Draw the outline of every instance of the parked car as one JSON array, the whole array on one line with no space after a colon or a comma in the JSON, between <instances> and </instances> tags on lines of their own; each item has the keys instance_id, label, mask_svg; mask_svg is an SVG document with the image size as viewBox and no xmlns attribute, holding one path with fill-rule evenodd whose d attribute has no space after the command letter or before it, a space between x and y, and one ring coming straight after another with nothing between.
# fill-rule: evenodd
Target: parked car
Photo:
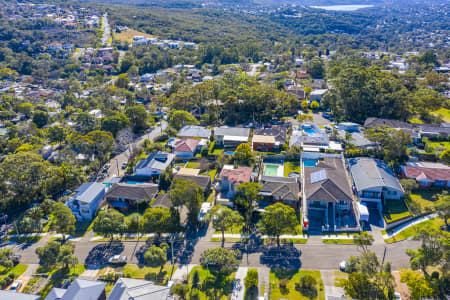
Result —
<instances>
[{"instance_id":1,"label":"parked car","mask_svg":"<svg viewBox=\"0 0 450 300\"><path fill-rule=\"evenodd\" d=\"M122 163L122 164L121 168L124 169L126 169L127 165L127 162L126 162Z\"/></svg>"},{"instance_id":2,"label":"parked car","mask_svg":"<svg viewBox=\"0 0 450 300\"><path fill-rule=\"evenodd\" d=\"M112 264L125 264L127 260L127 257L125 256L117 255L113 255L115 256L111 256L108 260L109 263Z\"/></svg>"},{"instance_id":3,"label":"parked car","mask_svg":"<svg viewBox=\"0 0 450 300\"><path fill-rule=\"evenodd\" d=\"M12 284L9 290L13 292L17 292L20 287L22 286L23 282L20 280L15 280Z\"/></svg>"},{"instance_id":4,"label":"parked car","mask_svg":"<svg viewBox=\"0 0 450 300\"><path fill-rule=\"evenodd\" d=\"M342 272L346 272L345 271L347 265L347 262L345 261L343 261L339 263L339 268Z\"/></svg>"},{"instance_id":5,"label":"parked car","mask_svg":"<svg viewBox=\"0 0 450 300\"><path fill-rule=\"evenodd\" d=\"M20 260L21 256L22 255L17 254L12 256L11 255L11 260L14 264L18 264Z\"/></svg>"}]
</instances>

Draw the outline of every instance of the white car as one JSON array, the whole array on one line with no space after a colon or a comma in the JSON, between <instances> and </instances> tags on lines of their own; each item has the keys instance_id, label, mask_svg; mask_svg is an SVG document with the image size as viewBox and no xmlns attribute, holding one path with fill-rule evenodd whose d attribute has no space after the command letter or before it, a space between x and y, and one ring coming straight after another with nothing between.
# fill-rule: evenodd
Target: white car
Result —
<instances>
[{"instance_id":1,"label":"white car","mask_svg":"<svg viewBox=\"0 0 450 300\"><path fill-rule=\"evenodd\" d=\"M395 300L401 300L402 299L400 293L396 292L395 291L394 296Z\"/></svg>"},{"instance_id":2,"label":"white car","mask_svg":"<svg viewBox=\"0 0 450 300\"><path fill-rule=\"evenodd\" d=\"M14 281L9 290L13 292L17 292L20 287L21 287L23 282L21 280L17 280L15 281Z\"/></svg>"},{"instance_id":3,"label":"white car","mask_svg":"<svg viewBox=\"0 0 450 300\"><path fill-rule=\"evenodd\" d=\"M109 263L114 264L121 264L126 263L127 259L127 257L125 256L117 255L113 255L115 256L111 256L108 260Z\"/></svg>"},{"instance_id":4,"label":"white car","mask_svg":"<svg viewBox=\"0 0 450 300\"><path fill-rule=\"evenodd\" d=\"M347 261L343 261L339 263L339 269L343 272L345 271L347 263L345 262Z\"/></svg>"}]
</instances>

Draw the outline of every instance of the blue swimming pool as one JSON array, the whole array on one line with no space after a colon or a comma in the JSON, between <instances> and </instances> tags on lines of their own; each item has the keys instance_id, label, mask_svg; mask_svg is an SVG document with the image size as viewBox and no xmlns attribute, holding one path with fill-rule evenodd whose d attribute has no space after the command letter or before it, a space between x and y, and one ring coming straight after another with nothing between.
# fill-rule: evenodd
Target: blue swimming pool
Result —
<instances>
[{"instance_id":1,"label":"blue swimming pool","mask_svg":"<svg viewBox=\"0 0 450 300\"><path fill-rule=\"evenodd\" d=\"M232 155L235 153L232 151L228 151L223 153L226 155Z\"/></svg>"},{"instance_id":2,"label":"blue swimming pool","mask_svg":"<svg viewBox=\"0 0 450 300\"><path fill-rule=\"evenodd\" d=\"M303 131L310 136L314 136L318 135L318 133L315 129L311 128L304 128Z\"/></svg>"},{"instance_id":3,"label":"blue swimming pool","mask_svg":"<svg viewBox=\"0 0 450 300\"><path fill-rule=\"evenodd\" d=\"M303 161L304 167L315 167L317 163L317 160L311 159L306 159L304 160Z\"/></svg>"}]
</instances>

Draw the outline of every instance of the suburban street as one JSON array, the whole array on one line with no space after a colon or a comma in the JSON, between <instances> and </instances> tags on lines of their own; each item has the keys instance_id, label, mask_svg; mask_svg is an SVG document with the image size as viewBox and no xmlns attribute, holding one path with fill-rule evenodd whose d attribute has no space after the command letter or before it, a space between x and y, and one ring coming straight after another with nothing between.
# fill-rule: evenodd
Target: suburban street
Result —
<instances>
[{"instance_id":1,"label":"suburban street","mask_svg":"<svg viewBox=\"0 0 450 300\"><path fill-rule=\"evenodd\" d=\"M103 45L105 46L109 46L108 40L109 40L111 32L110 34L110 30L111 31L108 19L108 15L106 12L103 16L103 33L102 40L101 40Z\"/></svg>"}]
</instances>

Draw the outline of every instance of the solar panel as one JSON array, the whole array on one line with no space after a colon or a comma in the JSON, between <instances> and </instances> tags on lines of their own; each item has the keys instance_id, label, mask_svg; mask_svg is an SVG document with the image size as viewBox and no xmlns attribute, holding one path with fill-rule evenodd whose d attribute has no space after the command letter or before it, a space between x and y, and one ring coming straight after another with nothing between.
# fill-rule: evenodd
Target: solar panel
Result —
<instances>
[{"instance_id":1,"label":"solar panel","mask_svg":"<svg viewBox=\"0 0 450 300\"><path fill-rule=\"evenodd\" d=\"M311 183L313 184L327 179L326 172L325 170L321 170L313 173L311 173Z\"/></svg>"}]
</instances>

